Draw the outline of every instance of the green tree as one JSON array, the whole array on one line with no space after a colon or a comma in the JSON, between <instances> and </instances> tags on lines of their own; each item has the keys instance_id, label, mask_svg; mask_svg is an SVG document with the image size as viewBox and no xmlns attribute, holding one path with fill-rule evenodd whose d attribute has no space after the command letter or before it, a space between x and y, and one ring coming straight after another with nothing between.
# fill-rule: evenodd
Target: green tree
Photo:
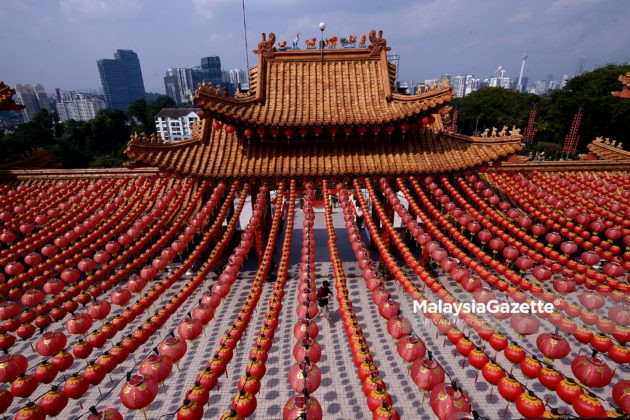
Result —
<instances>
[{"instance_id":1,"label":"green tree","mask_svg":"<svg viewBox=\"0 0 630 420\"><path fill-rule=\"evenodd\" d=\"M148 105L147 110L147 122L144 126L150 127L150 132L155 132L155 117L158 112L164 108L169 108L177 106L173 99L166 95L162 95Z\"/></svg>"},{"instance_id":2,"label":"green tree","mask_svg":"<svg viewBox=\"0 0 630 420\"><path fill-rule=\"evenodd\" d=\"M54 119L52 114L45 109L43 109L33 117L32 121L18 125L13 134L0 138L0 149L2 153L0 160L5 163L21 160L20 155L35 148L48 146L54 143L53 128Z\"/></svg>"},{"instance_id":3,"label":"green tree","mask_svg":"<svg viewBox=\"0 0 630 420\"><path fill-rule=\"evenodd\" d=\"M587 144L599 136L608 137L622 141L627 140L630 132L630 100L612 96L610 91L617 91L621 89L621 85L618 79L619 75L630 71L630 64L621 65L609 64L602 67L575 77L569 80L565 88L551 94L550 98L556 108L562 124L562 139L569 132L574 116L582 104L582 118L579 130L580 140L580 146L577 152L585 152Z\"/></svg>"},{"instance_id":4,"label":"green tree","mask_svg":"<svg viewBox=\"0 0 630 420\"><path fill-rule=\"evenodd\" d=\"M147 107L147 103L145 99L137 99L130 103L128 109L128 113L127 111L128 116L137 118L144 126L150 126L148 118Z\"/></svg>"}]
</instances>

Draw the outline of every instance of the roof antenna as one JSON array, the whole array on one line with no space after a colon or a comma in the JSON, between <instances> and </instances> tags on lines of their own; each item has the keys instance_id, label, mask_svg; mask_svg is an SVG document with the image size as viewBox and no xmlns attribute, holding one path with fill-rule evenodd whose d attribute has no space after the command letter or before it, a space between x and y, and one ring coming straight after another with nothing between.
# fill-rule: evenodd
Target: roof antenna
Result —
<instances>
[{"instance_id":1,"label":"roof antenna","mask_svg":"<svg viewBox=\"0 0 630 420\"><path fill-rule=\"evenodd\" d=\"M325 45L323 35L326 28L326 24L323 22L322 21L319 25L319 28L321 32L321 39L319 45L321 53L321 62L323 62L323 56Z\"/></svg>"},{"instance_id":2,"label":"roof antenna","mask_svg":"<svg viewBox=\"0 0 630 420\"><path fill-rule=\"evenodd\" d=\"M245 0L242 0L242 10L243 18L244 32L245 50L247 70L248 80L249 78L250 67L249 60L248 51L247 28L246 23L245 4Z\"/></svg>"}]
</instances>

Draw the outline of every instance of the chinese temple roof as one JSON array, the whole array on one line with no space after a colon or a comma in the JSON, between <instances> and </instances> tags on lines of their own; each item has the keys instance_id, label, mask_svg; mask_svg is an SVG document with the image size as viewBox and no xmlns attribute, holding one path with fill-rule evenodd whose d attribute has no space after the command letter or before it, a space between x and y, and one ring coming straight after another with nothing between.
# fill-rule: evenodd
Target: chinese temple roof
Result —
<instances>
[{"instance_id":1,"label":"chinese temple roof","mask_svg":"<svg viewBox=\"0 0 630 420\"><path fill-rule=\"evenodd\" d=\"M630 151L623 150L621 141L618 144L616 140L610 141L609 139L605 139L598 137L587 146L590 152L596 155L600 160L626 161L630 161Z\"/></svg>"},{"instance_id":2,"label":"chinese temple roof","mask_svg":"<svg viewBox=\"0 0 630 420\"><path fill-rule=\"evenodd\" d=\"M23 105L19 105L14 102L12 98L16 93L14 89L12 89L7 85L4 82L0 81L0 111L18 110L26 107Z\"/></svg>"},{"instance_id":3,"label":"chinese temple roof","mask_svg":"<svg viewBox=\"0 0 630 420\"><path fill-rule=\"evenodd\" d=\"M29 152L22 154L19 161L2 164L0 164L0 169L35 169L58 168L61 166L54 163L54 155L43 148L36 148Z\"/></svg>"},{"instance_id":4,"label":"chinese temple roof","mask_svg":"<svg viewBox=\"0 0 630 420\"><path fill-rule=\"evenodd\" d=\"M264 37L257 50L260 62L252 69L249 95L235 98L224 96L221 90L211 86L200 86L194 98L195 104L211 114L246 125L272 127L294 127L379 125L434 112L454 98L449 82L435 83L429 91L415 95L404 95L396 93L395 80L396 66L387 62L386 52L388 48L385 39L376 36L373 30L370 36L371 43L367 48L313 49L279 51L274 47L275 35L271 33L268 40Z\"/></svg>"},{"instance_id":5,"label":"chinese temple roof","mask_svg":"<svg viewBox=\"0 0 630 420\"><path fill-rule=\"evenodd\" d=\"M198 113L202 121L195 124L191 140L165 144L157 137L133 136L125 153L139 165L151 166L185 175L208 177L253 177L400 174L453 171L499 162L523 148L522 137L518 130L502 131L498 137L470 137L448 132L443 126L441 114L448 111L453 92L447 81L427 86L417 95L395 94L395 66L387 61L388 46L381 33L372 30L369 35L370 44L364 48L314 49L280 51L275 46L275 35L271 33L258 44L258 63L250 72L250 90L246 96L240 93L230 98L220 86L200 85L193 101L203 110Z\"/></svg>"},{"instance_id":6,"label":"chinese temple roof","mask_svg":"<svg viewBox=\"0 0 630 420\"><path fill-rule=\"evenodd\" d=\"M145 164L181 174L205 177L251 177L349 175L426 173L454 171L498 161L522 149L521 135L488 138L470 137L447 132L441 127L441 119L431 125L404 134L398 133L386 142L387 134L360 136L356 134L350 136L338 135L339 141L305 141L249 142L223 130L209 130L209 142L200 138L203 128L198 125L191 140L166 144L152 143L145 137L137 137L130 142L126 152L129 157Z\"/></svg>"}]
</instances>

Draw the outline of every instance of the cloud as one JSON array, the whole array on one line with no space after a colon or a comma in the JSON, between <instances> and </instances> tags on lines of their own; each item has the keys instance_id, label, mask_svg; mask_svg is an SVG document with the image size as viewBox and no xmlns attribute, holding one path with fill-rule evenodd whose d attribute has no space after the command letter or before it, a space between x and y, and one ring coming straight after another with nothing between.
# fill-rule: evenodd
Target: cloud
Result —
<instances>
[{"instance_id":1,"label":"cloud","mask_svg":"<svg viewBox=\"0 0 630 420\"><path fill-rule=\"evenodd\" d=\"M511 16L508 20L509 23L523 23L527 22L531 20L532 16L531 12L524 10L520 12Z\"/></svg>"},{"instance_id":2,"label":"cloud","mask_svg":"<svg viewBox=\"0 0 630 420\"><path fill-rule=\"evenodd\" d=\"M229 43L234 44L233 38L234 38L233 33L211 33L208 38L204 42L204 44L212 46L215 45L224 45Z\"/></svg>"},{"instance_id":3,"label":"cloud","mask_svg":"<svg viewBox=\"0 0 630 420\"><path fill-rule=\"evenodd\" d=\"M68 18L73 19L96 17L102 17L114 15L123 15L134 14L140 11L142 8L141 0L59 0L59 4L61 9Z\"/></svg>"},{"instance_id":4,"label":"cloud","mask_svg":"<svg viewBox=\"0 0 630 420\"><path fill-rule=\"evenodd\" d=\"M227 2L224 0L193 0L194 7L198 14L208 19L214 18L215 14L215 9L220 7L223 3Z\"/></svg>"},{"instance_id":5,"label":"cloud","mask_svg":"<svg viewBox=\"0 0 630 420\"><path fill-rule=\"evenodd\" d=\"M550 5L549 10L555 12L559 11L563 12L567 9L573 10L577 8L586 7L590 7L594 5L602 2L602 0L556 0Z\"/></svg>"}]
</instances>

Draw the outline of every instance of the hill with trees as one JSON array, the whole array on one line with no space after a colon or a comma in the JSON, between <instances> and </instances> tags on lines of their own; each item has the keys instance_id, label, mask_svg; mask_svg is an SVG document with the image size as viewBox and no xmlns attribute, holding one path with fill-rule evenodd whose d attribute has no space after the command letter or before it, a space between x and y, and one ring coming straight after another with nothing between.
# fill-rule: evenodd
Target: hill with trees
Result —
<instances>
[{"instance_id":1,"label":"hill with trees","mask_svg":"<svg viewBox=\"0 0 630 420\"><path fill-rule=\"evenodd\" d=\"M472 134L476 125L479 133L493 127L514 126L524 128L527 124L530 110L536 103L537 115L535 124L536 134L533 145L528 145L521 153L546 150L548 156L559 157L563 142L570 129L574 117L581 104L583 115L579 131L580 139L578 153L584 152L587 144L599 136L608 137L624 142L628 139L630 131L630 101L611 95L611 91L620 90L619 75L630 71L630 65L620 65L610 64L595 70L572 78L563 89L555 91L545 96L539 96L502 88L483 88L464 97L453 100L452 105L458 109L458 130L465 134Z\"/></svg>"}]
</instances>

